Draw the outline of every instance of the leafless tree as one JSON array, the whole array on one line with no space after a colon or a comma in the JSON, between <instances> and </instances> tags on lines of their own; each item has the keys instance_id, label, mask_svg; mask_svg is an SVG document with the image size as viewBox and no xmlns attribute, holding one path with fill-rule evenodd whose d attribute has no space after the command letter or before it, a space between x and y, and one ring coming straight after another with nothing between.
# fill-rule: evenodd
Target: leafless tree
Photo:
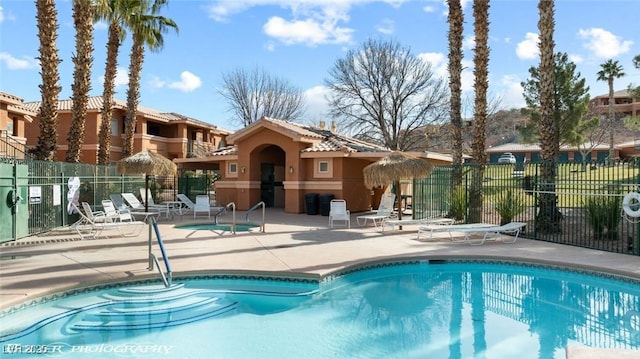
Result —
<instances>
[{"instance_id":1,"label":"leafless tree","mask_svg":"<svg viewBox=\"0 0 640 359\"><path fill-rule=\"evenodd\" d=\"M233 113L232 121L243 126L247 126L263 117L269 117L289 121L297 121L303 117L305 110L305 96L301 90L284 79L273 76L264 70L256 68L250 71L239 68L223 74L224 87L219 93L229 101L230 109Z\"/></svg>"},{"instance_id":2,"label":"leafless tree","mask_svg":"<svg viewBox=\"0 0 640 359\"><path fill-rule=\"evenodd\" d=\"M329 72L329 77L325 82L331 93L328 98L330 113L334 118L339 119L344 131L352 136L384 145L394 150L410 150L424 146L425 137L420 135L424 126L448 120L448 90L446 81L434 75L430 64L413 55L410 50L393 41L385 41L369 39L358 48L348 52L344 58L338 59Z\"/></svg>"}]
</instances>

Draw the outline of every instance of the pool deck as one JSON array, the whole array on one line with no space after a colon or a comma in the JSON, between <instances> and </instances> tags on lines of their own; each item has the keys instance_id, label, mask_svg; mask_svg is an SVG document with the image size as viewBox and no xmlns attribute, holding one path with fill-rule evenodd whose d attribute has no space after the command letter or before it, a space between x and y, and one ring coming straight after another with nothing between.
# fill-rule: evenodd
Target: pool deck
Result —
<instances>
[{"instance_id":1,"label":"pool deck","mask_svg":"<svg viewBox=\"0 0 640 359\"><path fill-rule=\"evenodd\" d=\"M175 277L187 274L259 272L272 275L299 275L317 278L361 263L401 258L440 259L506 259L569 266L615 273L640 279L640 257L592 250L520 238L514 245L491 240L480 246L450 242L447 232L434 233L432 241L417 241L417 226L405 226L403 230L381 233L379 227L358 226L353 213L350 230L343 227L328 229L328 218L318 215L288 214L278 209L266 209L265 234L258 231L231 233L218 233L206 230L188 230L175 228L175 224L195 222L189 215L173 220L160 219L159 227ZM25 238L0 245L0 310L48 294L76 287L127 280L158 278L158 272L148 270L148 232L145 228L139 237L111 237L103 239L81 240L77 234L64 230L57 230L43 235ZM639 357L639 351L594 351L572 348L568 353L568 358L607 358L607 353L616 358ZM231 222L231 214L221 217L221 222ZM235 213L239 223L244 220L244 213ZM160 251L154 241L153 252L160 257ZM252 220L258 220L259 214L252 214ZM207 222L202 216L197 222Z\"/></svg>"}]
</instances>

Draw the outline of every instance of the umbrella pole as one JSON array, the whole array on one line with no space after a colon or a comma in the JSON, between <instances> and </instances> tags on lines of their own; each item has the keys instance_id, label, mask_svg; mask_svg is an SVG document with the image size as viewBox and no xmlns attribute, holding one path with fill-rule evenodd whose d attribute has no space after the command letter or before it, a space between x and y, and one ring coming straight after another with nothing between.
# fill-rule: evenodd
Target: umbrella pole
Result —
<instances>
[{"instance_id":1,"label":"umbrella pole","mask_svg":"<svg viewBox=\"0 0 640 359\"><path fill-rule=\"evenodd\" d=\"M394 182L394 183L396 190L396 198L398 210L398 220L402 220L402 199L401 197L402 193L400 185L400 181L399 180ZM400 223L399 228L399 230L402 230L402 226Z\"/></svg>"},{"instance_id":2,"label":"umbrella pole","mask_svg":"<svg viewBox=\"0 0 640 359\"><path fill-rule=\"evenodd\" d=\"M148 212L148 203L149 183L149 174L145 175L145 212Z\"/></svg>"}]
</instances>

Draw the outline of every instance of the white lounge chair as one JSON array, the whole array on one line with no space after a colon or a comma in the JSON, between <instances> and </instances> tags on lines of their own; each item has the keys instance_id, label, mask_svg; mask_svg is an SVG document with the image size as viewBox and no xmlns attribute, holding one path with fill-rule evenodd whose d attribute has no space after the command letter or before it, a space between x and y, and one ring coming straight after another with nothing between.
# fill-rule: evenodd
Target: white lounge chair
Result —
<instances>
[{"instance_id":1,"label":"white lounge chair","mask_svg":"<svg viewBox=\"0 0 640 359\"><path fill-rule=\"evenodd\" d=\"M374 213L362 215L356 217L358 224L363 226L367 224L367 221L372 221L375 227L384 220L392 217L395 201L396 196L392 193L385 193L382 197L378 209Z\"/></svg>"},{"instance_id":2,"label":"white lounge chair","mask_svg":"<svg viewBox=\"0 0 640 359\"><path fill-rule=\"evenodd\" d=\"M197 195L196 197L196 201L194 204L193 210L194 218L195 219L198 213L206 213L209 219L211 215L211 209L210 200L208 195Z\"/></svg>"},{"instance_id":3,"label":"white lounge chair","mask_svg":"<svg viewBox=\"0 0 640 359\"><path fill-rule=\"evenodd\" d=\"M189 212L189 211L193 211L195 207L195 203L187 196L186 195L181 193L182 194L177 194L177 196L178 200L182 202L181 214L185 214Z\"/></svg>"},{"instance_id":4,"label":"white lounge chair","mask_svg":"<svg viewBox=\"0 0 640 359\"><path fill-rule=\"evenodd\" d=\"M454 219L448 218L439 217L437 218L409 219L404 219L400 220L398 219L390 218L383 220L381 227L383 233L387 227L391 227L391 230L395 230L395 228L400 226L415 225L434 225L443 226L450 225L454 223Z\"/></svg>"},{"instance_id":5,"label":"white lounge chair","mask_svg":"<svg viewBox=\"0 0 640 359\"><path fill-rule=\"evenodd\" d=\"M140 213L147 213L145 206L141 203L133 193L122 193L121 195L124 200L129 206L133 215L135 216L137 212ZM168 211L168 207L158 206L148 208L149 213L159 213L160 215Z\"/></svg>"},{"instance_id":6,"label":"white lounge chair","mask_svg":"<svg viewBox=\"0 0 640 359\"><path fill-rule=\"evenodd\" d=\"M112 200L104 200L101 202L104 210L105 215L108 217L113 218L117 221L122 222L129 222L134 221L133 215L132 217L131 212L128 208L123 208L117 209L115 205Z\"/></svg>"},{"instance_id":7,"label":"white lounge chair","mask_svg":"<svg viewBox=\"0 0 640 359\"><path fill-rule=\"evenodd\" d=\"M454 242L465 240L457 240L454 238L452 233L458 231L462 231L467 229L486 228L496 227L495 224L480 223L460 224L434 224L436 223L429 224L424 224L420 225L418 229L417 239L420 240L422 234L429 233L429 240L433 240L433 232L448 232L450 239Z\"/></svg>"},{"instance_id":8,"label":"white lounge chair","mask_svg":"<svg viewBox=\"0 0 640 359\"><path fill-rule=\"evenodd\" d=\"M86 215L86 210L83 214L76 205L72 203L72 206L80 216L80 220L75 223L71 226L79 235L81 239L85 239L88 237L95 239L99 238L105 230L116 230L120 236L135 236L139 235L144 227L145 223L137 221L122 222L116 221L98 221L98 222ZM135 231L131 232L125 232L123 228L128 227L134 228L137 227Z\"/></svg>"},{"instance_id":9,"label":"white lounge chair","mask_svg":"<svg viewBox=\"0 0 640 359\"><path fill-rule=\"evenodd\" d=\"M347 209L345 200L335 199L330 201L329 222L329 227L333 228L336 222L343 222L350 229L350 211Z\"/></svg>"},{"instance_id":10,"label":"white lounge chair","mask_svg":"<svg viewBox=\"0 0 640 359\"><path fill-rule=\"evenodd\" d=\"M448 231L451 237L454 242L465 242L472 245L483 245L486 240L490 239L492 235L497 235L496 239L501 239L503 243L515 243L522 229L526 226L526 222L512 222L502 225L494 225L483 223L465 224L446 226L440 226L444 228L431 228L430 231ZM464 234L464 238L461 240L454 240L451 232L460 232ZM481 234L483 238L475 240L470 237L475 234ZM514 237L511 239L507 239L501 234L509 234ZM423 232L428 229L424 228Z\"/></svg>"},{"instance_id":11,"label":"white lounge chair","mask_svg":"<svg viewBox=\"0 0 640 359\"><path fill-rule=\"evenodd\" d=\"M157 210L157 211L165 214L167 219L171 213L172 207L170 204L161 203L157 204L155 202L152 195L151 190L147 188L145 192L145 188L140 188L140 195L141 201L143 205L148 202L147 208Z\"/></svg>"},{"instance_id":12,"label":"white lounge chair","mask_svg":"<svg viewBox=\"0 0 640 359\"><path fill-rule=\"evenodd\" d=\"M86 202L82 202L81 204L83 208L84 212L86 216L90 221L95 223L112 222L116 220L117 216L109 216L103 211L94 211L90 205Z\"/></svg>"}]
</instances>

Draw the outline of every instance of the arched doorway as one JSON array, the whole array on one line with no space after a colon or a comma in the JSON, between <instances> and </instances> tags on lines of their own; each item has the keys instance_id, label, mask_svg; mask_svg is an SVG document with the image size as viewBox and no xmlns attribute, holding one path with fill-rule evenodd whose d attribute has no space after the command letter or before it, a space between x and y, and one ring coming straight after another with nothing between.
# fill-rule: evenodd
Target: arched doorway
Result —
<instances>
[{"instance_id":1,"label":"arched doorway","mask_svg":"<svg viewBox=\"0 0 640 359\"><path fill-rule=\"evenodd\" d=\"M274 145L268 145L258 149L251 155L251 162L256 161L260 163L260 200L264 202L266 207L285 208L285 193L283 184L285 177L285 166L286 154L284 150L278 146ZM257 168L255 165L251 168Z\"/></svg>"}]
</instances>

